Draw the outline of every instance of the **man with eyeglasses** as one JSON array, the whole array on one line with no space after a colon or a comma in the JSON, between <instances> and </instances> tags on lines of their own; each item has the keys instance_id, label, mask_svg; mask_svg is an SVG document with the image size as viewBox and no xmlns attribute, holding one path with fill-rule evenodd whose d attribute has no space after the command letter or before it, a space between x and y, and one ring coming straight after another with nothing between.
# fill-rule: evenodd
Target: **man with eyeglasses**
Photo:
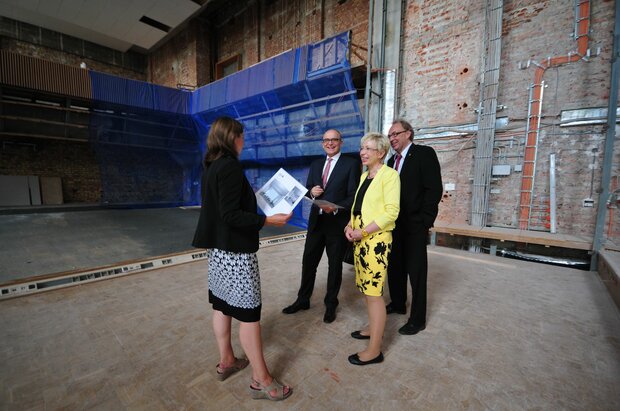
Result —
<instances>
[{"instance_id":1,"label":"man with eyeglasses","mask_svg":"<svg viewBox=\"0 0 620 411\"><path fill-rule=\"evenodd\" d=\"M301 283L296 301L282 310L286 314L293 314L301 310L309 309L318 266L325 249L328 259L328 267L327 290L324 300L326 308L323 321L330 324L336 317L337 298L342 280L342 260L348 243L342 232L350 217L350 211L361 174L361 167L356 158L341 155L343 140L339 131L332 129L324 133L322 143L326 156L311 162L306 184L311 198L325 200L343 207L345 209L313 205L309 215L307 235L303 253Z\"/></svg>"},{"instance_id":2,"label":"man with eyeglasses","mask_svg":"<svg viewBox=\"0 0 620 411\"><path fill-rule=\"evenodd\" d=\"M407 290L407 277L409 277L412 290L412 302L408 322L397 331L404 335L413 335L425 329L426 323L427 289L427 245L428 233L433 224L438 213L438 204L443 194L440 166L436 153L431 147L413 144L414 131L411 125L406 121L398 119L393 122L388 135L391 146L396 153L386 164L399 172L401 183L400 210L393 233L392 251L389 259L388 270L388 284L391 301L386 307L387 313L406 314Z\"/></svg>"}]
</instances>

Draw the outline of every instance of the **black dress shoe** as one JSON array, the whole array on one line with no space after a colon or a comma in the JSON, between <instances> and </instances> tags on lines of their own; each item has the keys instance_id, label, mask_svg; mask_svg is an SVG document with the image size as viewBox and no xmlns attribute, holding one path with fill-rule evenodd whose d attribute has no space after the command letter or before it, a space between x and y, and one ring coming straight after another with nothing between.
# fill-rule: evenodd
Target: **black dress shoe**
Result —
<instances>
[{"instance_id":1,"label":"black dress shoe","mask_svg":"<svg viewBox=\"0 0 620 411\"><path fill-rule=\"evenodd\" d=\"M386 306L386 311L388 315L393 313L402 314L406 314L406 308L400 308L396 307L391 303Z\"/></svg>"},{"instance_id":2,"label":"black dress shoe","mask_svg":"<svg viewBox=\"0 0 620 411\"><path fill-rule=\"evenodd\" d=\"M348 357L348 359L351 364L363 366L363 365L367 365L371 364L380 363L384 361L383 353L381 351L378 356L373 359L366 361L361 360L358 355L357 353L353 354Z\"/></svg>"},{"instance_id":3,"label":"black dress shoe","mask_svg":"<svg viewBox=\"0 0 620 411\"><path fill-rule=\"evenodd\" d=\"M326 310L323 318L323 322L328 323L332 323L336 318L336 309L334 308L326 308Z\"/></svg>"},{"instance_id":4,"label":"black dress shoe","mask_svg":"<svg viewBox=\"0 0 620 411\"><path fill-rule=\"evenodd\" d=\"M310 306L309 302L303 302L295 301L292 305L285 307L282 311L283 313L288 314L293 314L301 310L308 310Z\"/></svg>"},{"instance_id":5,"label":"black dress shoe","mask_svg":"<svg viewBox=\"0 0 620 411\"><path fill-rule=\"evenodd\" d=\"M410 323L407 323L399 329L398 332L403 335L414 335L425 329L425 325L419 326L414 325Z\"/></svg>"},{"instance_id":6,"label":"black dress shoe","mask_svg":"<svg viewBox=\"0 0 620 411\"><path fill-rule=\"evenodd\" d=\"M369 335L362 335L360 330L359 330L351 333L351 337L357 339L363 340L367 339L371 339Z\"/></svg>"}]
</instances>

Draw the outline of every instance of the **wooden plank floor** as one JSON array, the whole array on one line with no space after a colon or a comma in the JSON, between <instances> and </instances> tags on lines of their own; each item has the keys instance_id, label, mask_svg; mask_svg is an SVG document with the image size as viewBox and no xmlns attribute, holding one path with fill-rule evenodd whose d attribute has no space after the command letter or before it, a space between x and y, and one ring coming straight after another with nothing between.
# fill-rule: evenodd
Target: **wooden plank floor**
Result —
<instances>
[{"instance_id":1,"label":"wooden plank floor","mask_svg":"<svg viewBox=\"0 0 620 411\"><path fill-rule=\"evenodd\" d=\"M207 302L206 261L198 262L0 302L0 405L7 410L79 409L98 410L290 410L524 410L619 410L620 402L617 386L620 376L620 316L596 273L487 256L438 247L430 247L429 312L427 330L415 336L401 336L396 332L406 319L403 315L389 315L385 335L385 363L364 367L351 366L346 356L363 348L367 342L352 339L348 334L366 323L365 303L353 283L353 270L346 265L336 322L327 325L322 322L326 264L322 261L310 310L287 316L280 310L294 300L299 281L302 240L264 248L259 251L263 296L263 333L267 361L276 377L295 388L291 398L281 403L250 400L248 389L251 372L246 370L221 383L214 376L218 355L210 324L212 312ZM236 326L233 333L234 348L241 354Z\"/></svg>"},{"instance_id":2,"label":"wooden plank floor","mask_svg":"<svg viewBox=\"0 0 620 411\"><path fill-rule=\"evenodd\" d=\"M493 239L503 241L537 244L541 245L583 250L592 250L592 238L582 237L564 234L524 230L520 230L497 227L477 227L466 224L449 223L449 224L438 222L432 229L433 232L472 237Z\"/></svg>"}]
</instances>

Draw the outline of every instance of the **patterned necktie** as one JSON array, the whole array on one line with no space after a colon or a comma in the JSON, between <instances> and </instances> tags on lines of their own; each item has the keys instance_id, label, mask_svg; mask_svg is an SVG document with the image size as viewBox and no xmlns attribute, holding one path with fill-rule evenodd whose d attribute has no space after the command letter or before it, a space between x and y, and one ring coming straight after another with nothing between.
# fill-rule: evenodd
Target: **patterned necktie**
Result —
<instances>
[{"instance_id":1,"label":"patterned necktie","mask_svg":"<svg viewBox=\"0 0 620 411\"><path fill-rule=\"evenodd\" d=\"M396 154L396 159L394 167L394 168L397 172L399 170L399 166L401 158L401 156L400 154Z\"/></svg>"},{"instance_id":2,"label":"patterned necktie","mask_svg":"<svg viewBox=\"0 0 620 411\"><path fill-rule=\"evenodd\" d=\"M327 163L324 170L322 178L322 183L323 188L325 188L328 178L331 164L332 160L332 158L328 158Z\"/></svg>"}]
</instances>

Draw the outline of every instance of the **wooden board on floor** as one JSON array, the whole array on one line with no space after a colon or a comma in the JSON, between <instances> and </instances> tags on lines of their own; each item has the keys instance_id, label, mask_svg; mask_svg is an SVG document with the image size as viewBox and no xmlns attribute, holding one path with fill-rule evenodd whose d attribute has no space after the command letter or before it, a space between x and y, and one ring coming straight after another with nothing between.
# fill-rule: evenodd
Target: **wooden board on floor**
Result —
<instances>
[{"instance_id":1,"label":"wooden board on floor","mask_svg":"<svg viewBox=\"0 0 620 411\"><path fill-rule=\"evenodd\" d=\"M437 233L441 233L471 237L493 239L501 241L510 241L524 243L538 244L546 246L550 246L591 251L592 247L592 238L579 237L565 234L523 230L495 227L477 227L466 224L447 224L438 222L431 230Z\"/></svg>"}]
</instances>

